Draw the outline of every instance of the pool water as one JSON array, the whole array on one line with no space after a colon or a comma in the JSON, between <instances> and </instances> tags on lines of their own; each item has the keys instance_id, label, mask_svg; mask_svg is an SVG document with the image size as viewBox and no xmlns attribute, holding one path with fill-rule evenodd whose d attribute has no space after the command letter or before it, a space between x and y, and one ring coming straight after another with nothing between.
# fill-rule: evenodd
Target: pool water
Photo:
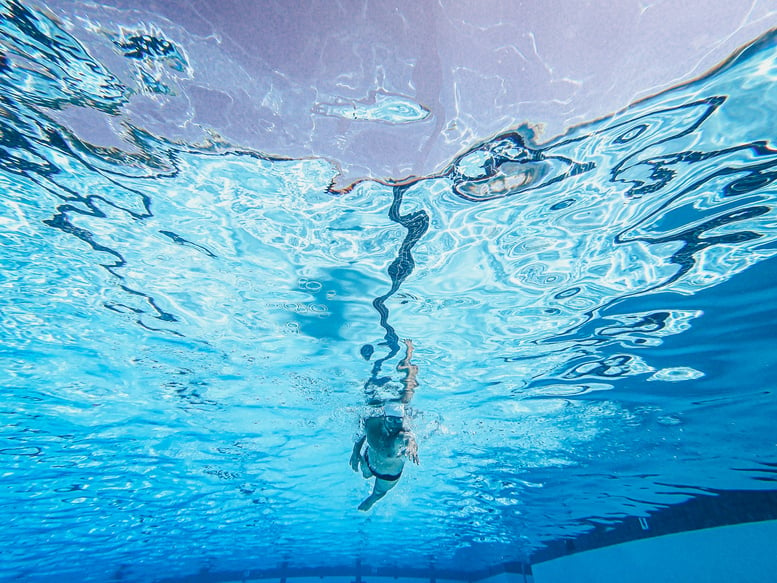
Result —
<instances>
[{"instance_id":1,"label":"pool water","mask_svg":"<svg viewBox=\"0 0 777 583\"><path fill-rule=\"evenodd\" d=\"M527 125L474 144L428 177L369 179L339 185L337 164L323 157L284 158L220 140L184 141L126 124L111 145L92 143L66 122L68 111L118 117L137 95L165 97L188 68L186 49L156 32L106 31L116 62L129 63L136 85L121 80L54 16L14 1L3 1L0 24L0 236L2 432L0 436L2 580L169 580L198 573L287 568L330 569L356 564L388 569L437 569L465 577L496 565L532 563L532 558L635 519L647 528L659 511L710 499L756 500L741 517L730 511L721 523L771 518L777 455L775 368L776 187L777 35L765 34L709 74L541 144ZM418 444L419 465L407 461L396 485L366 513L357 509L374 484L348 466L367 419L404 393L404 424ZM427 118L430 110L406 97L377 94L354 105L323 103L320 114L407 124ZM412 338L418 386L407 395L406 346ZM700 527L690 519L674 531Z\"/></svg>"}]
</instances>

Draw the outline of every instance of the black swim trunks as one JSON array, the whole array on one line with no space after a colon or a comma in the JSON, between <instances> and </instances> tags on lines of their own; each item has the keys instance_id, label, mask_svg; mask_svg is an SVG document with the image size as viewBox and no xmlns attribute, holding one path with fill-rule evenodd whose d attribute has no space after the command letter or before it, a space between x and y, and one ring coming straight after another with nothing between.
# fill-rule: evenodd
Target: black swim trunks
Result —
<instances>
[{"instance_id":1,"label":"black swim trunks","mask_svg":"<svg viewBox=\"0 0 777 583\"><path fill-rule=\"evenodd\" d=\"M396 481L402 476L402 471L395 475L383 474L376 471L372 466L369 461L368 452L368 447L364 452L364 459L368 467L374 476L383 480L388 481Z\"/></svg>"}]
</instances>

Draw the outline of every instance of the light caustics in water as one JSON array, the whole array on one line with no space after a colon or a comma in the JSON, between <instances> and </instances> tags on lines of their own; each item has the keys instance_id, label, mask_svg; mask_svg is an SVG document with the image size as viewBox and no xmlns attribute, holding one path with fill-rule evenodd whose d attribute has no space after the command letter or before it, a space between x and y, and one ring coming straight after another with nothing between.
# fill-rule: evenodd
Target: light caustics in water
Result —
<instances>
[{"instance_id":1,"label":"light caustics in water","mask_svg":"<svg viewBox=\"0 0 777 583\"><path fill-rule=\"evenodd\" d=\"M605 396L630 379L680 385L704 378L705 370L693 361L660 368L651 363L650 350L691 329L703 312L673 305L669 292L690 296L712 288L774 255L777 229L773 207L777 159L772 143L777 102L775 35L767 35L710 75L538 146L527 129L505 133L469 149L436 176L400 181L362 181L343 191L331 190L338 169L326 159L282 159L218 142L184 145L127 124L123 149L90 145L57 119L59 111L79 107L118 117L137 93L174 98L175 78L192 75L185 51L152 27L104 32L119 54L134 63L135 87L115 76L57 22L16 2L3 2L0 72L0 172L3 307L2 368L4 515L12 517L5 534L30 544L9 547L2 575L104 564L174 565L170 573L235 565L261 547L263 562L308 563L323 553L332 564L353 562L457 565L476 557L485 564L513 559L549 539L585 530L584 518L597 515L621 516L665 502L667 476L655 457L634 471L619 439L652 415L667 419L658 406L635 409ZM354 510L367 488L346 465L366 379L391 374L403 336L415 339L420 370L415 419L422 463L367 518ZM322 114L392 122L424 119L426 109L377 96L373 103L322 105ZM746 477L696 459L675 482L696 488L741 482ZM560 469L591 466L609 447L621 477L579 475L580 492ZM398 530L411 544L399 558L390 554ZM636 309L629 299L661 298L661 308ZM92 550L62 566L61 556L87 545Z\"/></svg>"}]
</instances>

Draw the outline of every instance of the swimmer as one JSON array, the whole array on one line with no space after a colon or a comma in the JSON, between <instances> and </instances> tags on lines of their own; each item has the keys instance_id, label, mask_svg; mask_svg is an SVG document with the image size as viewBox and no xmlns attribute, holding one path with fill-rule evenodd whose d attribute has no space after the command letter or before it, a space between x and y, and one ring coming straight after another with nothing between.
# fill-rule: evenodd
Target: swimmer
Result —
<instances>
[{"instance_id":1,"label":"swimmer","mask_svg":"<svg viewBox=\"0 0 777 583\"><path fill-rule=\"evenodd\" d=\"M384 401L381 406L375 408L375 414L364 419L364 434L354 445L350 461L353 471L360 472L366 480L374 476L375 480L372 493L359 505L359 510L367 511L390 490L396 485L402 473L406 457L415 464L419 464L418 447L414 435L407 422L405 406L411 399L418 384L416 380L418 367L409 362L413 354L413 345L411 340L405 340L407 352L405 357L397 366L397 370L406 372L402 382L403 388L398 398Z\"/></svg>"}]
</instances>

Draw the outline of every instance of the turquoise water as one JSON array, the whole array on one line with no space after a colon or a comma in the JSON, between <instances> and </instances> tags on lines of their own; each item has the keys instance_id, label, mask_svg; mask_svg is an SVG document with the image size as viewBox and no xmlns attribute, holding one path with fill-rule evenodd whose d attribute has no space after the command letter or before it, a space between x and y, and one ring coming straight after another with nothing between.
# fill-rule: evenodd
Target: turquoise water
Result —
<instances>
[{"instance_id":1,"label":"turquoise water","mask_svg":"<svg viewBox=\"0 0 777 583\"><path fill-rule=\"evenodd\" d=\"M777 105L777 36L766 35L707 76L580 127L546 144L536 144L528 127L502 134L465 151L433 177L362 182L335 189L337 166L324 158L283 159L223 142L185 143L127 125L114 148L92 144L66 125L59 113L80 109L117 117L136 95L168 95L174 77L187 68L186 50L161 37L115 32L115 57L133 62L137 85L123 83L60 24L15 2L2 2L0 81L0 170L2 261L0 506L4 515L2 579L139 580L251 568L363 565L451 569L462 573L500 563L527 560L547 543L715 491L772 489L777 456L774 331L777 151L774 146ZM412 338L418 385L406 407L405 423L418 444L419 466L408 462L398 483L367 513L356 509L373 486L348 466L365 417L399 393L405 374L397 369ZM325 115L404 122L429 115L423 106L377 94L368 103L326 105Z\"/></svg>"}]
</instances>

